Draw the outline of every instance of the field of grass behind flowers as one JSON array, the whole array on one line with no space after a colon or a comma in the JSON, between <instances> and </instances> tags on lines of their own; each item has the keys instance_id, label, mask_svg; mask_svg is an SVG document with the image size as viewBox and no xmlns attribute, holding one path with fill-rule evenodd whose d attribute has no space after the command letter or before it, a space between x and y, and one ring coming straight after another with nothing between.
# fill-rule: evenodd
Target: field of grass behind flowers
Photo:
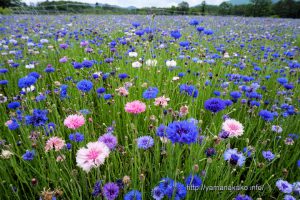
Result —
<instances>
[{"instance_id":1,"label":"field of grass behind flowers","mask_svg":"<svg viewBox=\"0 0 300 200\"><path fill-rule=\"evenodd\" d=\"M127 200L136 199L225 199L247 200L252 199L300 199L300 157L299 144L300 123L299 110L300 94L299 47L296 42L300 32L300 20L288 19L188 16L127 16L67 15L47 16L16 15L0 17L0 199L123 199Z\"/></svg>"}]
</instances>

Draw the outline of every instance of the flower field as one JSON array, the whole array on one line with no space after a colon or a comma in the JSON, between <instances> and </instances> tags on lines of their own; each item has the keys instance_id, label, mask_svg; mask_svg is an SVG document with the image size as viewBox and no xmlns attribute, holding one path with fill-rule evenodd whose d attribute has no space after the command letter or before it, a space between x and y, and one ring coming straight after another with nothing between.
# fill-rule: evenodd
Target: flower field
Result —
<instances>
[{"instance_id":1,"label":"flower field","mask_svg":"<svg viewBox=\"0 0 300 200\"><path fill-rule=\"evenodd\" d=\"M299 115L300 95L300 20L292 19L192 16L69 15L14 15L0 17L0 199L77 199L137 200L144 199L194 199L248 200L252 199L275 200L280 199L291 200L300 198L300 119Z\"/></svg>"}]
</instances>

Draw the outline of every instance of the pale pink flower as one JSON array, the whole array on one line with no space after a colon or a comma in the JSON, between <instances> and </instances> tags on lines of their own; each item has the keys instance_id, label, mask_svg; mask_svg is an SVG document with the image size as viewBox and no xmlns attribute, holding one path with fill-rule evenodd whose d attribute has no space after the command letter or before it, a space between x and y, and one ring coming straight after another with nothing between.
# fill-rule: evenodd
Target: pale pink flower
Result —
<instances>
[{"instance_id":1,"label":"pale pink flower","mask_svg":"<svg viewBox=\"0 0 300 200\"><path fill-rule=\"evenodd\" d=\"M168 105L168 101L170 101L170 98L166 98L165 96L163 96L155 98L154 106L155 104L155 106L159 106L166 107Z\"/></svg>"},{"instance_id":2,"label":"pale pink flower","mask_svg":"<svg viewBox=\"0 0 300 200\"><path fill-rule=\"evenodd\" d=\"M125 87L121 87L117 89L116 90L120 96L128 96L129 93Z\"/></svg>"},{"instance_id":3,"label":"pale pink flower","mask_svg":"<svg viewBox=\"0 0 300 200\"><path fill-rule=\"evenodd\" d=\"M50 137L46 143L45 150L47 153L50 150L55 149L55 151L58 151L62 149L65 145L65 141L62 139L58 137L51 137L51 139Z\"/></svg>"},{"instance_id":4,"label":"pale pink flower","mask_svg":"<svg viewBox=\"0 0 300 200\"><path fill-rule=\"evenodd\" d=\"M223 122L222 127L222 129L228 133L230 135L227 137L237 137L242 135L244 131L244 128L242 124L236 120L232 119L227 119Z\"/></svg>"},{"instance_id":5,"label":"pale pink flower","mask_svg":"<svg viewBox=\"0 0 300 200\"><path fill-rule=\"evenodd\" d=\"M105 160L109 155L110 151L106 144L98 141L99 142L91 142L87 144L87 148L82 148L77 151L76 158L77 166L81 167L84 171L88 172L93 168L95 168L103 164L104 164Z\"/></svg>"},{"instance_id":6,"label":"pale pink flower","mask_svg":"<svg viewBox=\"0 0 300 200\"><path fill-rule=\"evenodd\" d=\"M172 78L172 81L176 81L180 79L180 77L176 76Z\"/></svg>"},{"instance_id":7,"label":"pale pink flower","mask_svg":"<svg viewBox=\"0 0 300 200\"><path fill-rule=\"evenodd\" d=\"M129 113L136 114L138 114L144 112L146 110L146 106L145 103L144 103L140 101L136 100L137 101L130 102L125 105L125 111Z\"/></svg>"},{"instance_id":8,"label":"pale pink flower","mask_svg":"<svg viewBox=\"0 0 300 200\"><path fill-rule=\"evenodd\" d=\"M57 162L63 162L65 159L66 158L65 155L58 155L56 159Z\"/></svg>"},{"instance_id":9,"label":"pale pink flower","mask_svg":"<svg viewBox=\"0 0 300 200\"><path fill-rule=\"evenodd\" d=\"M14 122L11 120L7 120L9 121L5 122L5 126L8 126L12 123Z\"/></svg>"},{"instance_id":10,"label":"pale pink flower","mask_svg":"<svg viewBox=\"0 0 300 200\"><path fill-rule=\"evenodd\" d=\"M69 115L64 121L64 125L71 129L75 129L74 130L84 125L85 123L85 118L81 115Z\"/></svg>"},{"instance_id":11,"label":"pale pink flower","mask_svg":"<svg viewBox=\"0 0 300 200\"><path fill-rule=\"evenodd\" d=\"M180 109L180 116L184 116L188 114L189 113L188 106L184 105L185 106L181 106Z\"/></svg>"}]
</instances>

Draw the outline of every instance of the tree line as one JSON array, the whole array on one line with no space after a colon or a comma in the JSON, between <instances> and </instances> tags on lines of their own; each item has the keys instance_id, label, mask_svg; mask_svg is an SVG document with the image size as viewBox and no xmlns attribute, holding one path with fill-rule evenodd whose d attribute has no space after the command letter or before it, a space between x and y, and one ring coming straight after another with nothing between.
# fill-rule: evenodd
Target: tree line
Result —
<instances>
[{"instance_id":1,"label":"tree line","mask_svg":"<svg viewBox=\"0 0 300 200\"><path fill-rule=\"evenodd\" d=\"M107 14L141 14L176 15L223 15L221 16L230 15L237 16L260 17L269 17L294 18L300 18L300 1L290 0L280 0L273 4L271 0L250 0L249 4L238 5L234 5L227 0L219 5L209 5L204 1L196 6L190 7L188 3L184 1L175 6L168 8L147 7L143 8L138 8L132 7L124 8L107 4L103 4L99 3L93 4L82 3L73 1L48 1L41 2L36 5L27 5L18 0L1 0L0 7L4 8L8 7L12 7L16 8L22 6L22 10L49 11L77 13L80 12L84 13Z\"/></svg>"}]
</instances>

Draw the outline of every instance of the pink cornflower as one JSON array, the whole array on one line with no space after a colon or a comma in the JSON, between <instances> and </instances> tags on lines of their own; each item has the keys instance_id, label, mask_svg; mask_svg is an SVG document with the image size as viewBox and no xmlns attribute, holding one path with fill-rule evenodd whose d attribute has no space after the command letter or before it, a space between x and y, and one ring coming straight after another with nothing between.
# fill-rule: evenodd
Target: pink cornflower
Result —
<instances>
[{"instance_id":1,"label":"pink cornflower","mask_svg":"<svg viewBox=\"0 0 300 200\"><path fill-rule=\"evenodd\" d=\"M64 125L71 129L75 129L74 130L84 125L85 124L85 120L83 116L81 115L69 115L64 121Z\"/></svg>"},{"instance_id":2,"label":"pink cornflower","mask_svg":"<svg viewBox=\"0 0 300 200\"><path fill-rule=\"evenodd\" d=\"M93 168L95 168L103 164L104 164L105 158L107 158L109 155L110 151L106 144L98 141L99 142L91 142L87 144L87 148L82 148L77 151L76 158L77 166L81 167L84 171L88 172Z\"/></svg>"},{"instance_id":3,"label":"pink cornflower","mask_svg":"<svg viewBox=\"0 0 300 200\"><path fill-rule=\"evenodd\" d=\"M184 116L188 114L189 113L188 106L184 105L185 106L181 106L180 109L180 116Z\"/></svg>"},{"instance_id":4,"label":"pink cornflower","mask_svg":"<svg viewBox=\"0 0 300 200\"><path fill-rule=\"evenodd\" d=\"M222 127L222 129L230 135L227 137L237 137L242 135L244 131L244 128L242 124L236 120L232 119L227 119L223 122Z\"/></svg>"},{"instance_id":5,"label":"pink cornflower","mask_svg":"<svg viewBox=\"0 0 300 200\"><path fill-rule=\"evenodd\" d=\"M12 123L14 122L11 120L7 120L9 121L5 122L5 126L8 126Z\"/></svg>"},{"instance_id":6,"label":"pink cornflower","mask_svg":"<svg viewBox=\"0 0 300 200\"><path fill-rule=\"evenodd\" d=\"M125 87L121 87L117 89L116 90L120 96L128 96L129 93Z\"/></svg>"},{"instance_id":7,"label":"pink cornflower","mask_svg":"<svg viewBox=\"0 0 300 200\"><path fill-rule=\"evenodd\" d=\"M166 107L168 105L168 101L170 101L170 98L166 98L165 96L163 96L155 98L154 106L155 104L155 106L159 106Z\"/></svg>"},{"instance_id":8,"label":"pink cornflower","mask_svg":"<svg viewBox=\"0 0 300 200\"><path fill-rule=\"evenodd\" d=\"M140 101L136 100L137 101L130 102L125 105L125 111L129 113L136 114L138 114L144 112L146 110L146 106L145 103L144 103Z\"/></svg>"},{"instance_id":9,"label":"pink cornflower","mask_svg":"<svg viewBox=\"0 0 300 200\"><path fill-rule=\"evenodd\" d=\"M65 141L62 139L58 137L52 137L48 139L46 143L45 150L47 153L50 150L55 149L55 151L58 151L62 149L65 145Z\"/></svg>"}]
</instances>

